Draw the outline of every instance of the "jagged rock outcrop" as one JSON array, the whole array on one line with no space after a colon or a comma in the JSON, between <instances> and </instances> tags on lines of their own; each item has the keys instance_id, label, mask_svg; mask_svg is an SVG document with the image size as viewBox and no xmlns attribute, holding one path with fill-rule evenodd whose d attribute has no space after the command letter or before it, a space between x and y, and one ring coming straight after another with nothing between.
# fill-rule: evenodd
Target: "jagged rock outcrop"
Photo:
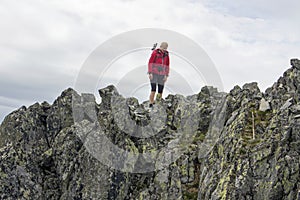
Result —
<instances>
[{"instance_id":1,"label":"jagged rock outcrop","mask_svg":"<svg viewBox=\"0 0 300 200\"><path fill-rule=\"evenodd\" d=\"M229 104L228 109L228 118L217 143L214 147L209 156L202 161L198 199L299 199L300 179L299 180L300 126L300 98L299 94L300 88L300 66L298 60L292 60L293 67L287 70L272 87L268 88L265 93L261 93L256 83L246 84L240 89L237 85L227 96ZM268 109L259 109L261 106Z\"/></svg>"},{"instance_id":2,"label":"jagged rock outcrop","mask_svg":"<svg viewBox=\"0 0 300 200\"><path fill-rule=\"evenodd\" d=\"M299 199L300 179L300 61L294 58L291 62L292 67L285 72L273 86L262 93L256 83L247 83L243 87L235 86L228 94L219 92L215 88L206 86L197 94L186 97L179 95L170 95L157 104L151 112L147 111L147 101L141 104L134 98L125 98L120 95L114 85L98 90L103 102L97 104L92 94L79 94L71 88L67 89L51 104L46 102L33 104L27 108L23 106L6 117L0 127L0 199L152 199L292 199ZM117 157L109 151L100 152L109 143L132 154L121 154ZM179 154L173 151L176 144L185 151ZM184 142L178 144L178 138L182 137ZM167 156L160 157L163 151Z\"/></svg>"}]
</instances>

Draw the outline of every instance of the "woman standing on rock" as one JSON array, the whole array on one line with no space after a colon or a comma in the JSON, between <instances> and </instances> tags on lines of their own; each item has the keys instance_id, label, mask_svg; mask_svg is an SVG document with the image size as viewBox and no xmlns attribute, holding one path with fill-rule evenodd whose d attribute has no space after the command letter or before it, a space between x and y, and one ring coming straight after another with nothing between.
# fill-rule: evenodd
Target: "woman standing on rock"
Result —
<instances>
[{"instance_id":1,"label":"woman standing on rock","mask_svg":"<svg viewBox=\"0 0 300 200\"><path fill-rule=\"evenodd\" d=\"M170 64L169 54L167 50L168 46L168 42L162 42L160 46L160 48L156 49L153 51L149 60L148 67L148 71L151 87L151 91L149 101L149 107L153 107L155 94L156 92L156 87L158 87L158 93L156 97L156 101L157 101L161 100L164 87L164 83L165 83L168 77L169 73L169 62Z\"/></svg>"}]
</instances>

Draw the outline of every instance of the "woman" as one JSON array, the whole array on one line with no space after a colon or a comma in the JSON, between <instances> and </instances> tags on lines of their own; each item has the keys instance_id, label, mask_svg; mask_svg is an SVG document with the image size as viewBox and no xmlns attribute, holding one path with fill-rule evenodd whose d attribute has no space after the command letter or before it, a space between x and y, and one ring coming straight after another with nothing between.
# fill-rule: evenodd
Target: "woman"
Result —
<instances>
[{"instance_id":1,"label":"woman","mask_svg":"<svg viewBox=\"0 0 300 200\"><path fill-rule=\"evenodd\" d=\"M149 60L148 67L148 71L151 87L151 91L149 101L149 107L153 107L155 94L156 93L156 89L158 86L158 93L156 97L156 101L157 101L161 100L164 87L164 83L166 82L169 75L169 62L170 64L169 54L167 50L168 46L168 42L162 42L160 46L160 48L156 49L153 51Z\"/></svg>"}]
</instances>

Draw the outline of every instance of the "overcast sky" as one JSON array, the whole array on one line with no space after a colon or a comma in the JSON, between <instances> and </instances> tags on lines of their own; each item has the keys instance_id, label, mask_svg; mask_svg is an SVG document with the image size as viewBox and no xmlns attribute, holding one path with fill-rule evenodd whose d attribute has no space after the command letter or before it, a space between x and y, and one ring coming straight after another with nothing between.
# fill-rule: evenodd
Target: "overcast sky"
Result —
<instances>
[{"instance_id":1,"label":"overcast sky","mask_svg":"<svg viewBox=\"0 0 300 200\"><path fill-rule=\"evenodd\" d=\"M224 1L218 0L166 0L162 1L136 0L88 0L53 0L49 1L29 0L0 0L0 123L7 114L23 105L28 106L36 102L47 101L52 104L56 97L60 95L61 91L69 87L73 87L80 69L87 58L99 45L114 36L131 30L143 28L161 28L171 30L185 35L195 41L203 48L214 63L222 79L225 91L229 91L235 85L242 85L247 82L257 81L262 91L274 83L289 66L289 59L299 57L300 47L300 14L299 10L300 4L298 0L266 0L262 1L228 0ZM135 93L140 100L146 100L149 91ZM110 75L106 80L105 84L114 83L118 79ZM180 60L174 59L170 66L175 68L181 65ZM124 59L115 64L115 69L129 62ZM136 63L136 67L147 63L147 51L144 63ZM172 44L168 45L172 51Z\"/></svg>"}]
</instances>

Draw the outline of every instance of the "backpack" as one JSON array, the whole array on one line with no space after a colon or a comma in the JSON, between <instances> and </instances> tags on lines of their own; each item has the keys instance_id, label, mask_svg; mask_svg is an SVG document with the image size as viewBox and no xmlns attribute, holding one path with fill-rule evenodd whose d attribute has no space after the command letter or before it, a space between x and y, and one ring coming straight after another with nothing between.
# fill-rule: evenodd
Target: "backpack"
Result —
<instances>
[{"instance_id":1,"label":"backpack","mask_svg":"<svg viewBox=\"0 0 300 200\"><path fill-rule=\"evenodd\" d=\"M158 43L154 43L156 44L153 44L153 46L151 50L154 51L155 51ZM168 56L168 52L166 50L163 55L163 58L167 56ZM156 56L154 60L154 64L155 63L157 56Z\"/></svg>"}]
</instances>

